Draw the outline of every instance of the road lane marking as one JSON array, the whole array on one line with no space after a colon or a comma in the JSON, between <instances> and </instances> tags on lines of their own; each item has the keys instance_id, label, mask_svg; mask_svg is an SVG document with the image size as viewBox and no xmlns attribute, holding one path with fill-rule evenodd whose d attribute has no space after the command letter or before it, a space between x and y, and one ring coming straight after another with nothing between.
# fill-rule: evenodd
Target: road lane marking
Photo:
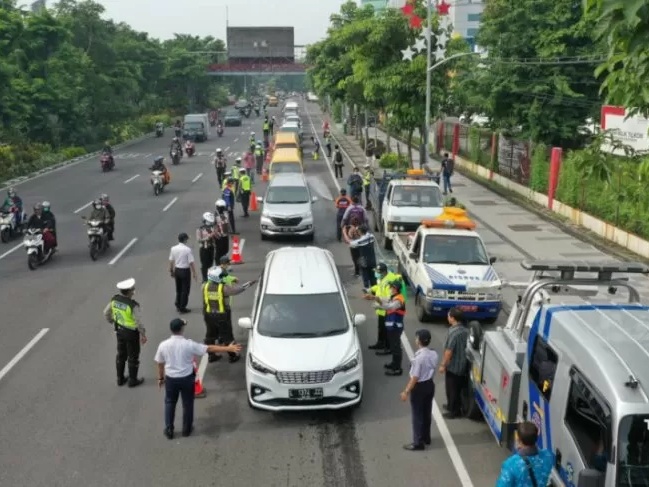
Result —
<instances>
[{"instance_id":1,"label":"road lane marking","mask_svg":"<svg viewBox=\"0 0 649 487\"><path fill-rule=\"evenodd\" d=\"M108 264L109 265L114 265L138 240L138 238L133 238Z\"/></svg>"},{"instance_id":2,"label":"road lane marking","mask_svg":"<svg viewBox=\"0 0 649 487\"><path fill-rule=\"evenodd\" d=\"M335 174L333 167L330 160L325 151L323 151L323 156L327 162L326 166L339 193L341 187ZM314 136L319 143L320 147L324 147L319 137L309 111L305 109L305 112L309 120L309 124L311 125L313 132Z\"/></svg>"},{"instance_id":3,"label":"road lane marking","mask_svg":"<svg viewBox=\"0 0 649 487\"><path fill-rule=\"evenodd\" d=\"M2 380L11 370L45 335L49 332L49 328L43 328L28 344L13 357L11 361L0 371L0 380Z\"/></svg>"},{"instance_id":4,"label":"road lane marking","mask_svg":"<svg viewBox=\"0 0 649 487\"><path fill-rule=\"evenodd\" d=\"M246 241L245 238L241 238L239 244L239 251L241 256L243 257L243 252L244 246Z\"/></svg>"},{"instance_id":5,"label":"road lane marking","mask_svg":"<svg viewBox=\"0 0 649 487\"><path fill-rule=\"evenodd\" d=\"M141 175L137 174L132 177L124 181L124 184L127 184L140 176Z\"/></svg>"},{"instance_id":6,"label":"road lane marking","mask_svg":"<svg viewBox=\"0 0 649 487\"><path fill-rule=\"evenodd\" d=\"M79 213L90 206L93 202L94 201L91 201L74 211L74 214L78 214Z\"/></svg>"},{"instance_id":7,"label":"road lane marking","mask_svg":"<svg viewBox=\"0 0 649 487\"><path fill-rule=\"evenodd\" d=\"M199 173L191 182L193 184L197 182L203 175L203 173Z\"/></svg>"},{"instance_id":8,"label":"road lane marking","mask_svg":"<svg viewBox=\"0 0 649 487\"><path fill-rule=\"evenodd\" d=\"M16 246L0 255L0 259L2 259L8 256L9 255L24 246L23 245L22 243L17 245Z\"/></svg>"},{"instance_id":9,"label":"road lane marking","mask_svg":"<svg viewBox=\"0 0 649 487\"><path fill-rule=\"evenodd\" d=\"M239 141L238 140L240 139L236 138L234 140L235 143ZM243 133L243 132L242 131L242 133ZM229 149L229 148L228 147L228 149Z\"/></svg>"},{"instance_id":10,"label":"road lane marking","mask_svg":"<svg viewBox=\"0 0 649 487\"><path fill-rule=\"evenodd\" d=\"M225 148L224 151L227 151L231 148L229 146ZM235 139L235 143L236 141L237 140L239 139Z\"/></svg>"},{"instance_id":11,"label":"road lane marking","mask_svg":"<svg viewBox=\"0 0 649 487\"><path fill-rule=\"evenodd\" d=\"M176 202L178 199L178 197L174 197L162 210L164 212L168 211Z\"/></svg>"}]
</instances>

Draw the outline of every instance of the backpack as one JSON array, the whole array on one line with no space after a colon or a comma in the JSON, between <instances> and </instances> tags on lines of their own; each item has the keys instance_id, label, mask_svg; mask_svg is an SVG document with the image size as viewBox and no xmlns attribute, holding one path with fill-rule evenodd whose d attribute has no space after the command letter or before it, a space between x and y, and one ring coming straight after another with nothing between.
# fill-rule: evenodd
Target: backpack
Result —
<instances>
[{"instance_id":1,"label":"backpack","mask_svg":"<svg viewBox=\"0 0 649 487\"><path fill-rule=\"evenodd\" d=\"M445 169L448 174L452 175L454 172L454 160L450 158L447 158L445 162Z\"/></svg>"},{"instance_id":2,"label":"backpack","mask_svg":"<svg viewBox=\"0 0 649 487\"><path fill-rule=\"evenodd\" d=\"M348 214L349 222L356 220L361 224L364 223L365 219L365 213L363 209L360 205L353 205L349 211L349 216Z\"/></svg>"},{"instance_id":3,"label":"backpack","mask_svg":"<svg viewBox=\"0 0 649 487\"><path fill-rule=\"evenodd\" d=\"M338 163L342 163L343 161L342 153L340 151L336 151L335 158L335 162Z\"/></svg>"}]
</instances>

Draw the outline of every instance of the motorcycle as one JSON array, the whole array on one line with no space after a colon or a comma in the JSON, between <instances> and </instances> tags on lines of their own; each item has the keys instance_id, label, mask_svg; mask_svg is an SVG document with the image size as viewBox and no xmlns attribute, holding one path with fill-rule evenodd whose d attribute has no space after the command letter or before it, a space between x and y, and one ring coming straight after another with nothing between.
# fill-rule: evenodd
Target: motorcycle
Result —
<instances>
[{"instance_id":1,"label":"motorcycle","mask_svg":"<svg viewBox=\"0 0 649 487\"><path fill-rule=\"evenodd\" d=\"M2 243L6 243L10 240L14 238L19 234L22 233L22 225L18 225L16 219L16 213L10 210L9 212L0 212L0 239ZM23 213L21 221L25 223L27 216Z\"/></svg>"},{"instance_id":2,"label":"motorcycle","mask_svg":"<svg viewBox=\"0 0 649 487\"><path fill-rule=\"evenodd\" d=\"M175 136L178 138L180 138L182 134L182 128L177 126L174 129Z\"/></svg>"},{"instance_id":3,"label":"motorcycle","mask_svg":"<svg viewBox=\"0 0 649 487\"><path fill-rule=\"evenodd\" d=\"M156 170L152 172L151 179L151 183L153 186L154 195L158 196L164 189L165 184L164 183L164 177L162 171Z\"/></svg>"},{"instance_id":4,"label":"motorcycle","mask_svg":"<svg viewBox=\"0 0 649 487\"><path fill-rule=\"evenodd\" d=\"M101 156L100 161L101 167L103 172L107 172L112 170L113 168L114 170L114 162L113 157L109 154L104 152Z\"/></svg>"},{"instance_id":5,"label":"motorcycle","mask_svg":"<svg viewBox=\"0 0 649 487\"><path fill-rule=\"evenodd\" d=\"M186 153L188 157L192 157L194 155L195 151L195 147L193 143L192 143L189 139L185 145L185 153Z\"/></svg>"},{"instance_id":6,"label":"motorcycle","mask_svg":"<svg viewBox=\"0 0 649 487\"><path fill-rule=\"evenodd\" d=\"M100 253L103 253L108 247L108 235L104 228L104 222L99 220L87 220L88 229L87 232L89 240L90 256L93 261L96 261Z\"/></svg>"},{"instance_id":7,"label":"motorcycle","mask_svg":"<svg viewBox=\"0 0 649 487\"><path fill-rule=\"evenodd\" d=\"M220 137L222 137L224 132L224 129L222 125L219 125L217 128L217 135Z\"/></svg>"},{"instance_id":8,"label":"motorcycle","mask_svg":"<svg viewBox=\"0 0 649 487\"><path fill-rule=\"evenodd\" d=\"M23 244L27 252L28 264L29 270L34 270L39 266L47 262L51 257L53 253L53 247L46 252L45 251L45 243L42 230L37 228L27 229L25 234Z\"/></svg>"},{"instance_id":9,"label":"motorcycle","mask_svg":"<svg viewBox=\"0 0 649 487\"><path fill-rule=\"evenodd\" d=\"M171 152L171 156L172 164L174 165L178 165L180 162L180 153L176 150L172 150Z\"/></svg>"},{"instance_id":10,"label":"motorcycle","mask_svg":"<svg viewBox=\"0 0 649 487\"><path fill-rule=\"evenodd\" d=\"M162 127L156 127L156 137L160 138L161 137L164 135L164 128Z\"/></svg>"}]
</instances>

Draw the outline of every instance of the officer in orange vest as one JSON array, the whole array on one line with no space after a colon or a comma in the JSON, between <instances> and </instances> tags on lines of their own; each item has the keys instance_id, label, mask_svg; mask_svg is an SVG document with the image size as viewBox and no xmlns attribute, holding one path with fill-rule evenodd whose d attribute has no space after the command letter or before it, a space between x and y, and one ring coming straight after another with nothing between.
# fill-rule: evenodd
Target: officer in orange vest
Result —
<instances>
[{"instance_id":1,"label":"officer in orange vest","mask_svg":"<svg viewBox=\"0 0 649 487\"><path fill-rule=\"evenodd\" d=\"M401 293L402 282L399 280L394 280L388 284L390 291L390 298L375 297L377 307L386 310L385 325L389 347L392 357L392 361L385 365L385 374L391 376L399 376L403 374L402 361L401 336L404 330L404 319L406 312L405 298Z\"/></svg>"},{"instance_id":2,"label":"officer in orange vest","mask_svg":"<svg viewBox=\"0 0 649 487\"><path fill-rule=\"evenodd\" d=\"M346 189L342 188L340 191L340 195L336 198L335 203L337 210L336 220L337 238L340 243L342 239L342 220L347 208L351 205L352 201L347 195Z\"/></svg>"}]
</instances>

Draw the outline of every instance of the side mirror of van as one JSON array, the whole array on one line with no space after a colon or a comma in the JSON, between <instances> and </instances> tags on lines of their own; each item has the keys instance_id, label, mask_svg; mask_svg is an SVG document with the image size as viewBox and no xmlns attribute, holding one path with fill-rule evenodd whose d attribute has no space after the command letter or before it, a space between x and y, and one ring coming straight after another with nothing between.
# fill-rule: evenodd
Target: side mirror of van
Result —
<instances>
[{"instance_id":1,"label":"side mirror of van","mask_svg":"<svg viewBox=\"0 0 649 487\"><path fill-rule=\"evenodd\" d=\"M259 196L257 196L257 199L256 197L258 203L263 203L263 197Z\"/></svg>"},{"instance_id":2,"label":"side mirror of van","mask_svg":"<svg viewBox=\"0 0 649 487\"><path fill-rule=\"evenodd\" d=\"M603 487L605 477L603 473L597 470L593 469L585 469L579 472L577 487Z\"/></svg>"},{"instance_id":3,"label":"side mirror of van","mask_svg":"<svg viewBox=\"0 0 649 487\"><path fill-rule=\"evenodd\" d=\"M497 260L497 257L490 257L489 262L489 263L493 265Z\"/></svg>"},{"instance_id":4,"label":"side mirror of van","mask_svg":"<svg viewBox=\"0 0 649 487\"><path fill-rule=\"evenodd\" d=\"M366 321L366 316L363 314L355 314L354 317L353 322L354 320L354 325L357 326L363 325Z\"/></svg>"},{"instance_id":5,"label":"side mirror of van","mask_svg":"<svg viewBox=\"0 0 649 487\"><path fill-rule=\"evenodd\" d=\"M247 317L243 317L238 320L238 324L240 328L247 329L252 329L252 322L251 318Z\"/></svg>"},{"instance_id":6,"label":"side mirror of van","mask_svg":"<svg viewBox=\"0 0 649 487\"><path fill-rule=\"evenodd\" d=\"M319 200L318 199L315 195L313 198L312 196L311 202L314 203Z\"/></svg>"}]
</instances>

